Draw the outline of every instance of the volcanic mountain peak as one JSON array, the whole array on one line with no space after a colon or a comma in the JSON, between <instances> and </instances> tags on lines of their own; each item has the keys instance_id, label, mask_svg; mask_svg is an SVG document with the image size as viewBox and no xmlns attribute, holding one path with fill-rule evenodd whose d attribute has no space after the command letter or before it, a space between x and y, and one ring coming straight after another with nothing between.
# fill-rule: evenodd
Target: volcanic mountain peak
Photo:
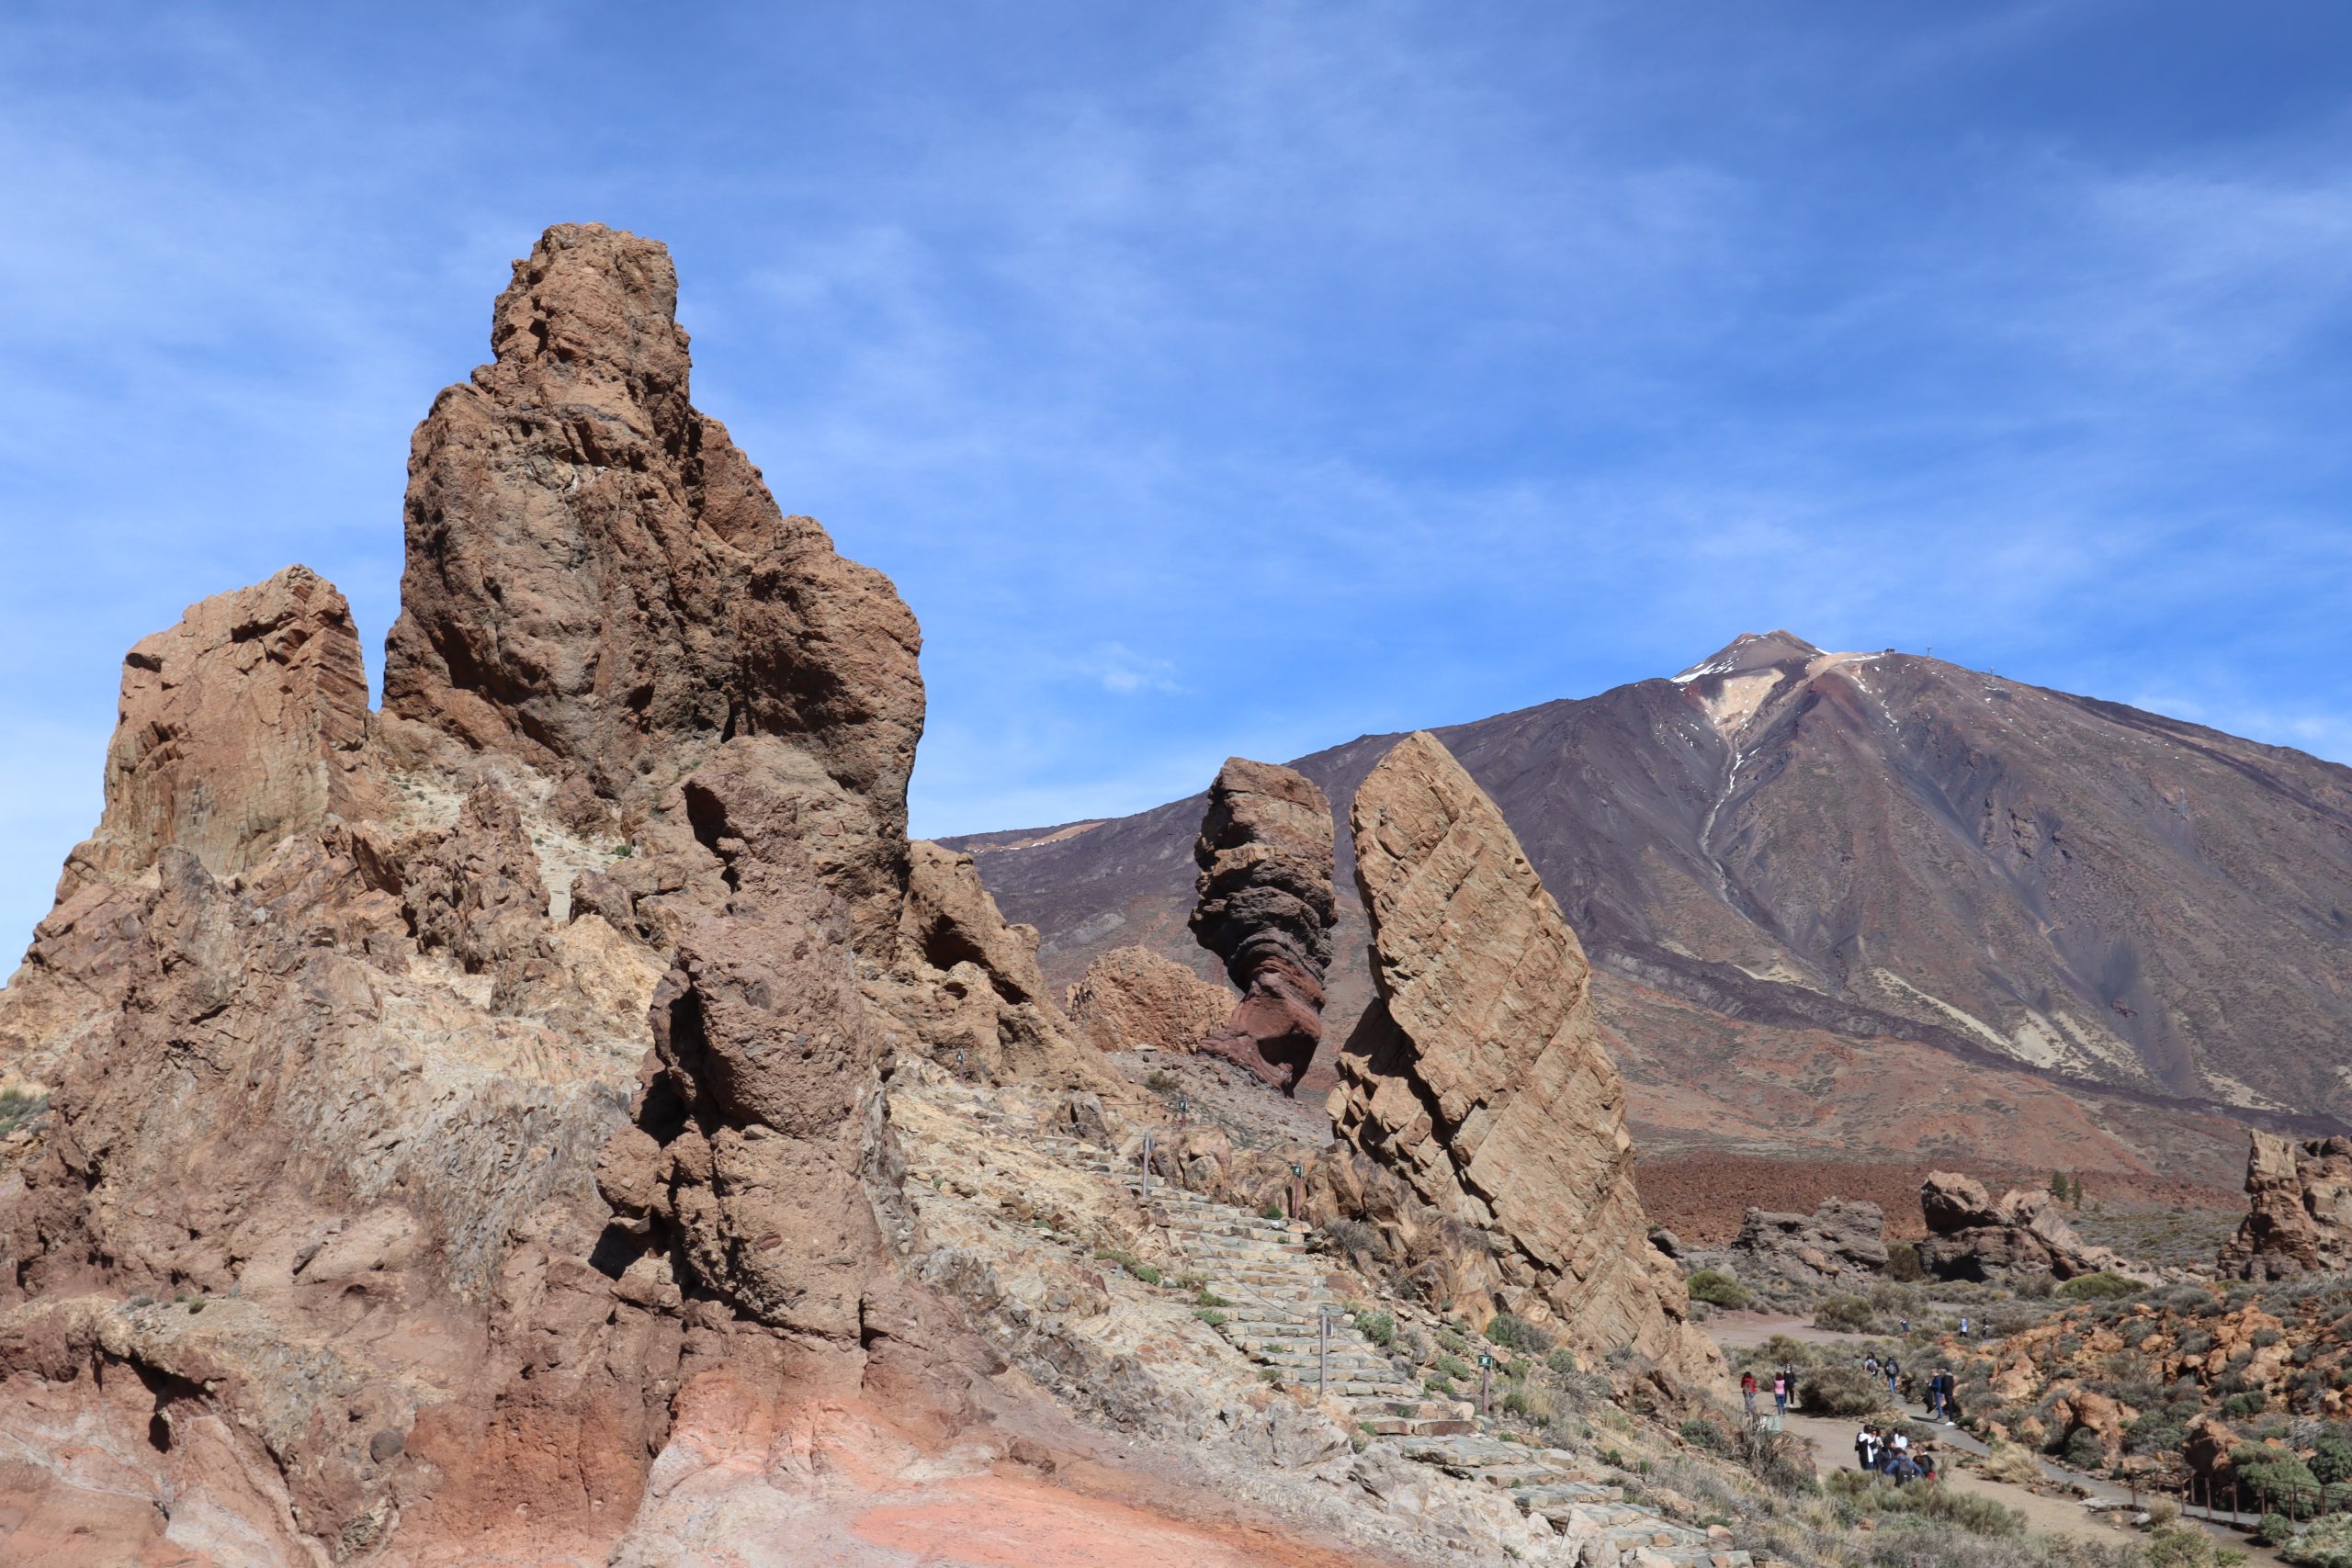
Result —
<instances>
[{"instance_id":1,"label":"volcanic mountain peak","mask_svg":"<svg viewBox=\"0 0 2352 1568\"><path fill-rule=\"evenodd\" d=\"M1687 684L1710 678L1738 676L1792 663L1803 664L1824 655L1820 649L1783 629L1762 634L1744 633L1713 655L1670 678L1677 684Z\"/></svg>"}]
</instances>

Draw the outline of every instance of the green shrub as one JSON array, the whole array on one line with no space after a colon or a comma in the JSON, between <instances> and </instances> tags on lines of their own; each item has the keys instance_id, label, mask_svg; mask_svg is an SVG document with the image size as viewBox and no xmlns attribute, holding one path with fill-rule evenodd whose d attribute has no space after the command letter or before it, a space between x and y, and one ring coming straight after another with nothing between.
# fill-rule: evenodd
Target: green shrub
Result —
<instances>
[{"instance_id":1,"label":"green shrub","mask_svg":"<svg viewBox=\"0 0 2352 1568\"><path fill-rule=\"evenodd\" d=\"M1497 1313L1483 1330L1485 1338L1495 1345L1532 1354L1541 1354L1551 1349L1553 1337L1538 1326L1509 1313Z\"/></svg>"},{"instance_id":2,"label":"green shrub","mask_svg":"<svg viewBox=\"0 0 2352 1568\"><path fill-rule=\"evenodd\" d=\"M2060 1456L2065 1463L2081 1470L2098 1471L2107 1464L2106 1450L2097 1432L2087 1427L2075 1429L2065 1440Z\"/></svg>"},{"instance_id":3,"label":"green shrub","mask_svg":"<svg viewBox=\"0 0 2352 1568\"><path fill-rule=\"evenodd\" d=\"M1801 1406L1808 1414L1838 1416L1867 1416L1884 1409L1889 1403L1883 1378L1871 1376L1858 1366L1834 1365L1802 1374L1798 1380Z\"/></svg>"},{"instance_id":4,"label":"green shrub","mask_svg":"<svg viewBox=\"0 0 2352 1568\"><path fill-rule=\"evenodd\" d=\"M1161 1270L1152 1265L1142 1263L1136 1263L1129 1267L1128 1270L1134 1278L1148 1285L1155 1285L1160 1282L1162 1276Z\"/></svg>"},{"instance_id":5,"label":"green shrub","mask_svg":"<svg viewBox=\"0 0 2352 1568\"><path fill-rule=\"evenodd\" d=\"M1814 1327L1826 1331L1860 1333L1869 1331L1876 1320L1868 1300L1856 1296L1841 1295L1827 1298L1817 1307L1814 1322Z\"/></svg>"},{"instance_id":6,"label":"green shrub","mask_svg":"<svg viewBox=\"0 0 2352 1568\"><path fill-rule=\"evenodd\" d=\"M2073 1279L2057 1287L2056 1293L2070 1300L2082 1301L2113 1301L2139 1294L2142 1286L2124 1277L2109 1272L2096 1272Z\"/></svg>"},{"instance_id":7,"label":"green shrub","mask_svg":"<svg viewBox=\"0 0 2352 1568\"><path fill-rule=\"evenodd\" d=\"M1357 1329L1374 1345L1385 1349L1389 1348L1396 1340L1396 1327L1394 1316L1386 1312L1373 1312L1367 1309L1353 1309L1351 1314Z\"/></svg>"},{"instance_id":8,"label":"green shrub","mask_svg":"<svg viewBox=\"0 0 2352 1568\"><path fill-rule=\"evenodd\" d=\"M1724 1446L1720 1429L1713 1423L1702 1418L1693 1417L1681 1422L1679 1430L1683 1441L1693 1447L1714 1451Z\"/></svg>"},{"instance_id":9,"label":"green shrub","mask_svg":"<svg viewBox=\"0 0 2352 1568\"><path fill-rule=\"evenodd\" d=\"M1737 1309L1745 1306L1750 1299L1750 1293L1735 1278L1718 1269L1702 1269L1690 1275L1686 1282L1690 1298L1728 1309Z\"/></svg>"},{"instance_id":10,"label":"green shrub","mask_svg":"<svg viewBox=\"0 0 2352 1568\"><path fill-rule=\"evenodd\" d=\"M1203 1306L1194 1312L1194 1316L1208 1326L1214 1329L1223 1327L1229 1320L1227 1314L1211 1307Z\"/></svg>"},{"instance_id":11,"label":"green shrub","mask_svg":"<svg viewBox=\"0 0 2352 1568\"><path fill-rule=\"evenodd\" d=\"M1441 1375L1449 1379L1468 1380L1473 1374L1473 1369L1458 1357L1449 1354L1441 1354L1434 1363L1435 1370Z\"/></svg>"},{"instance_id":12,"label":"green shrub","mask_svg":"<svg viewBox=\"0 0 2352 1568\"><path fill-rule=\"evenodd\" d=\"M1916 1244L1909 1242L1894 1242L1887 1245L1888 1259L1886 1273L1889 1279L1908 1283L1927 1279L1927 1272L1920 1261Z\"/></svg>"},{"instance_id":13,"label":"green shrub","mask_svg":"<svg viewBox=\"0 0 2352 1568\"><path fill-rule=\"evenodd\" d=\"M28 1095L19 1089L0 1090L0 1138L8 1135L36 1118L48 1107L47 1095Z\"/></svg>"},{"instance_id":14,"label":"green shrub","mask_svg":"<svg viewBox=\"0 0 2352 1568\"><path fill-rule=\"evenodd\" d=\"M2236 1449L2231 1455L2231 1464L2241 1487L2252 1493L2266 1508L2272 1501L2286 1502L2298 1491L2313 1497L2320 1493L2320 1483L2311 1469L2290 1450L2251 1446Z\"/></svg>"},{"instance_id":15,"label":"green shrub","mask_svg":"<svg viewBox=\"0 0 2352 1568\"><path fill-rule=\"evenodd\" d=\"M2352 1479L2352 1442L2340 1436L2325 1435L2316 1440L2313 1453L2308 1462L2314 1476L2323 1483L2331 1484Z\"/></svg>"},{"instance_id":16,"label":"green shrub","mask_svg":"<svg viewBox=\"0 0 2352 1568\"><path fill-rule=\"evenodd\" d=\"M1546 1357L1545 1365L1555 1374L1566 1377L1579 1375L1580 1371L1577 1359L1566 1348L1555 1348Z\"/></svg>"},{"instance_id":17,"label":"green shrub","mask_svg":"<svg viewBox=\"0 0 2352 1568\"><path fill-rule=\"evenodd\" d=\"M1151 1092L1164 1094L1177 1088L1177 1080L1163 1069L1155 1068L1146 1077L1144 1087Z\"/></svg>"},{"instance_id":18,"label":"green shrub","mask_svg":"<svg viewBox=\"0 0 2352 1568\"><path fill-rule=\"evenodd\" d=\"M2274 1536L2269 1517L2264 1520L2263 1535L2277 1548L2282 1559L2301 1568L2352 1568L2352 1515L2334 1514L2300 1526L2283 1521L2287 1528Z\"/></svg>"},{"instance_id":19,"label":"green shrub","mask_svg":"<svg viewBox=\"0 0 2352 1568\"><path fill-rule=\"evenodd\" d=\"M1212 1290L1203 1287L1198 1290L1195 1298L1195 1304L1201 1308L1211 1309L1225 1307L1232 1304L1228 1300L1218 1295Z\"/></svg>"},{"instance_id":20,"label":"green shrub","mask_svg":"<svg viewBox=\"0 0 2352 1568\"><path fill-rule=\"evenodd\" d=\"M1282 1205L1273 1201L1268 1201L1260 1212L1261 1218L1270 1221L1280 1221L1285 1217Z\"/></svg>"}]
</instances>

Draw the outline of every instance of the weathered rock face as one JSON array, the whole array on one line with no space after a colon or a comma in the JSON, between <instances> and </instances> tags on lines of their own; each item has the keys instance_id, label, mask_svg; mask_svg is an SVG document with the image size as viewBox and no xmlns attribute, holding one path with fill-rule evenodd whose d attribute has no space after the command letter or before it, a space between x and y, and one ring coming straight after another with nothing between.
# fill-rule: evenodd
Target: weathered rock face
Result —
<instances>
[{"instance_id":1,"label":"weathered rock face","mask_svg":"<svg viewBox=\"0 0 2352 1568\"><path fill-rule=\"evenodd\" d=\"M296 565L264 582L192 605L176 626L141 640L125 658L118 728L107 753L106 807L97 831L70 857L69 872L120 879L151 867L164 844L187 848L216 876L243 872L288 833L315 832L329 813L356 817L373 806L359 762L368 727L368 694L360 649L347 604L333 585Z\"/></svg>"},{"instance_id":2,"label":"weathered rock face","mask_svg":"<svg viewBox=\"0 0 2352 1568\"><path fill-rule=\"evenodd\" d=\"M1883 1239L1883 1211L1875 1203L1832 1198L1821 1203L1812 1214L1774 1213L1754 1208L1747 1210L1741 1231L1729 1248L1735 1268L1744 1279L1779 1278L1800 1283L1855 1284L1864 1282L1885 1268L1889 1257Z\"/></svg>"},{"instance_id":3,"label":"weathered rock face","mask_svg":"<svg viewBox=\"0 0 2352 1568\"><path fill-rule=\"evenodd\" d=\"M1198 1050L1234 1061L1287 1092L1297 1087L1321 1039L1323 977L1331 957L1330 931L1337 914L1333 890L1333 826L1329 800L1312 782L1287 767L1231 758L1213 784L1193 856L1200 868L1191 927L1202 945L1219 956L1243 998L1226 1028L1202 1041Z\"/></svg>"},{"instance_id":4,"label":"weathered rock face","mask_svg":"<svg viewBox=\"0 0 2352 1568\"><path fill-rule=\"evenodd\" d=\"M2133 1273L2131 1262L2114 1250L2087 1245L2057 1213L2048 1192L2011 1189L1996 1201L1980 1182L1958 1173L1931 1172L1921 1186L1921 1203L1929 1235L1917 1245L1921 1262L1929 1272L1945 1279L1996 1280L2050 1274L2061 1280L2100 1271Z\"/></svg>"},{"instance_id":5,"label":"weathered rock face","mask_svg":"<svg viewBox=\"0 0 2352 1568\"><path fill-rule=\"evenodd\" d=\"M1627 1346L1681 1373L1709 1366L1712 1351L1687 1325L1687 1298L1679 1273L1647 1241L1649 1227L1635 1189L1623 1087L1597 1035L1587 994L1589 971L1578 943L1492 803L1434 739L1423 732L1393 748L1359 788L1351 814L1359 887L1371 921L1377 1000L1346 1046L1329 1108L1343 1137L1399 1172L1425 1202L1487 1235L1496 1258L1501 1303L1524 1316L1557 1320L1570 1344L1588 1352Z\"/></svg>"},{"instance_id":6,"label":"weathered rock face","mask_svg":"<svg viewBox=\"0 0 2352 1568\"><path fill-rule=\"evenodd\" d=\"M2225 1276L2259 1281L2352 1267L2352 1138L2297 1141L2257 1131L2252 1133L2245 1183L2250 1213L2220 1255L2220 1269Z\"/></svg>"},{"instance_id":7,"label":"weathered rock face","mask_svg":"<svg viewBox=\"0 0 2352 1568\"><path fill-rule=\"evenodd\" d=\"M48 1114L0 1145L0 1430L42 1452L122 1427L166 1507L64 1562L130 1561L165 1540L186 1555L210 1525L293 1546L285 1560L343 1560L400 1540L402 1562L492 1555L604 1562L632 1515L681 1402L716 1378L759 1410L808 1397L864 1402L876 1419L944 1437L982 1353L900 1275L906 1234L883 1079L893 1060L967 1040L977 1074L1083 1077L1086 1062L1036 976L1035 932L1004 924L963 857L904 840L904 782L922 714L914 624L884 580L835 556L816 525L781 517L718 426L692 412L662 248L597 228L550 231L499 306L499 362L443 396L417 437L391 711L371 717L350 618L333 588L300 570L204 604L130 660L103 827L77 858L18 977L0 994L0 1077L52 1087ZM114 1495L62 1465L40 1483L51 1517L78 1522Z\"/></svg>"},{"instance_id":8,"label":"weathered rock face","mask_svg":"<svg viewBox=\"0 0 2352 1568\"><path fill-rule=\"evenodd\" d=\"M494 362L441 394L412 444L401 614L387 644L387 710L591 788L582 814L648 807L713 747L738 735L778 738L792 758L779 772L809 833L817 870L845 899L862 949L888 956L905 877L905 789L924 714L916 621L883 575L841 558L813 519L785 516L721 425L690 406L687 336L675 321L676 276L662 246L595 225L551 228L515 270L492 315Z\"/></svg>"},{"instance_id":9,"label":"weathered rock face","mask_svg":"<svg viewBox=\"0 0 2352 1568\"><path fill-rule=\"evenodd\" d=\"M1114 948L1098 957L1069 993L1069 1014L1080 1037L1100 1051L1121 1051L1145 1047L1176 1051L1188 1051L1220 1030L1235 1011L1235 998L1226 987L1204 979L1190 969L1137 945Z\"/></svg>"}]
</instances>

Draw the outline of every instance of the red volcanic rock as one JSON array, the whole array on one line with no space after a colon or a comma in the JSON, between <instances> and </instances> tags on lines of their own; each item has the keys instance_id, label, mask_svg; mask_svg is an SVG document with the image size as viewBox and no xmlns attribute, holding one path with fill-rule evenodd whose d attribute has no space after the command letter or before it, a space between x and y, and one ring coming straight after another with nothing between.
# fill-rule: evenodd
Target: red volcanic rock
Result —
<instances>
[{"instance_id":1,"label":"red volcanic rock","mask_svg":"<svg viewBox=\"0 0 2352 1568\"><path fill-rule=\"evenodd\" d=\"M1220 956L1243 998L1225 1028L1203 1040L1196 1050L1230 1060L1287 1092L1296 1089L1322 1037L1323 975L1331 958L1330 929L1335 920L1332 820L1329 800L1312 782L1290 768L1232 757L1215 780L1193 854L1200 870L1191 927L1202 945Z\"/></svg>"},{"instance_id":2,"label":"red volcanic rock","mask_svg":"<svg viewBox=\"0 0 2352 1568\"><path fill-rule=\"evenodd\" d=\"M905 876L905 789L924 714L917 623L883 574L841 558L813 519L785 516L722 426L690 405L687 336L675 321L676 276L662 245L596 225L553 227L515 270L492 315L493 362L442 393L412 443L401 614L387 643L387 710L560 777L585 777L596 798L619 806L647 802L727 739L775 737L795 757L788 785L813 833L815 868L844 897L862 945L888 949Z\"/></svg>"},{"instance_id":3,"label":"red volcanic rock","mask_svg":"<svg viewBox=\"0 0 2352 1568\"><path fill-rule=\"evenodd\" d=\"M2234 1236L2223 1247L2218 1262L2224 1276L2256 1280L2288 1278L2300 1273L2340 1270L2352 1262L2352 1137L2296 1141L2257 1131L2252 1133L2245 1181L2250 1211Z\"/></svg>"}]
</instances>

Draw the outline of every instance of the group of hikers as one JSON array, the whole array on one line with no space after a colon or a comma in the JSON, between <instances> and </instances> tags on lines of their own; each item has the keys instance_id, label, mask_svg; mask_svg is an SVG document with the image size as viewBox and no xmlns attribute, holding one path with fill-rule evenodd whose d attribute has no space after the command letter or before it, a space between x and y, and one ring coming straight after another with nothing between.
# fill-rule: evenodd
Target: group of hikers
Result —
<instances>
[{"instance_id":1,"label":"group of hikers","mask_svg":"<svg viewBox=\"0 0 2352 1568\"><path fill-rule=\"evenodd\" d=\"M1855 1437L1855 1449L1861 1470L1902 1483L1937 1480L1937 1466L1932 1454L1914 1450L1909 1436L1898 1426L1884 1431L1876 1423L1866 1423ZM1956 1382L1949 1367L1939 1367L1921 1386L1913 1381L1930 1420L1952 1427L1961 1419ZM1767 1374L1776 1418L1783 1418L1798 1400L1797 1367L1788 1362ZM1901 1400L1904 1370L1898 1358L1891 1354L1882 1359L1873 1352L1863 1357L1860 1367L1873 1381L1884 1377L1890 1398ZM1754 1370L1743 1372L1740 1384L1744 1405L1751 1422L1758 1419L1758 1400L1768 1385Z\"/></svg>"},{"instance_id":2,"label":"group of hikers","mask_svg":"<svg viewBox=\"0 0 2352 1568\"><path fill-rule=\"evenodd\" d=\"M1933 1483L1938 1478L1936 1462L1932 1452L1913 1450L1908 1435L1898 1427L1890 1434L1882 1431L1875 1424L1866 1423L1856 1435L1854 1446L1861 1471L1883 1475L1901 1485L1917 1480Z\"/></svg>"}]
</instances>

